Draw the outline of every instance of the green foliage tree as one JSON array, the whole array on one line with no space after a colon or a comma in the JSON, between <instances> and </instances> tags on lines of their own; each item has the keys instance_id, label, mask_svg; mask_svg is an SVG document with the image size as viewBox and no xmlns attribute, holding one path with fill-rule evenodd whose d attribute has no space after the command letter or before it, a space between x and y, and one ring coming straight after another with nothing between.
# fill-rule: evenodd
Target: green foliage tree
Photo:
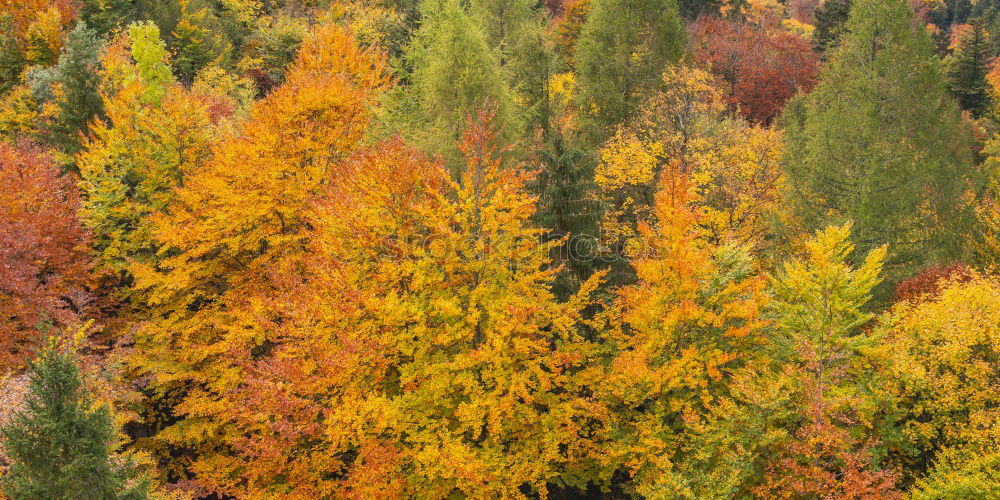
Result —
<instances>
[{"instance_id":1,"label":"green foliage tree","mask_svg":"<svg viewBox=\"0 0 1000 500\"><path fill-rule=\"evenodd\" d=\"M172 32L176 54L173 65L175 71L181 81L190 84L199 70L211 63L219 60L229 53L231 47L223 38L221 34L213 31L209 23L209 11L207 7L196 5L190 0L180 0L181 18Z\"/></svg>"},{"instance_id":2,"label":"green foliage tree","mask_svg":"<svg viewBox=\"0 0 1000 500\"><path fill-rule=\"evenodd\" d=\"M84 0L81 7L80 18L95 30L97 34L104 36L116 28L126 25L137 15L135 0Z\"/></svg>"},{"instance_id":3,"label":"green foliage tree","mask_svg":"<svg viewBox=\"0 0 1000 500\"><path fill-rule=\"evenodd\" d=\"M19 82L25 63L23 51L14 34L14 28L13 21L9 15L4 15L0 17L0 95L5 94L15 85Z\"/></svg>"},{"instance_id":4,"label":"green foliage tree","mask_svg":"<svg viewBox=\"0 0 1000 500\"><path fill-rule=\"evenodd\" d=\"M94 31L87 27L86 23L80 22L68 36L58 63L54 72L54 82L62 89L57 101L59 109L57 119L50 130L52 142L65 153L73 154L80 150L82 137L87 134L88 126L95 117L103 117L103 104L98 91L100 77L97 71L98 57L102 45Z\"/></svg>"},{"instance_id":5,"label":"green foliage tree","mask_svg":"<svg viewBox=\"0 0 1000 500\"><path fill-rule=\"evenodd\" d=\"M981 117L989 111L991 107L990 87L986 78L992 58L988 34L980 23L976 22L959 36L958 46L948 61L948 89L957 100L962 108L970 112L976 118Z\"/></svg>"},{"instance_id":6,"label":"green foliage tree","mask_svg":"<svg viewBox=\"0 0 1000 500\"><path fill-rule=\"evenodd\" d=\"M963 252L964 233L974 221L974 198L985 183L972 158L973 133L945 88L945 77L926 30L911 23L913 11L905 0L861 0L856 2L844 35L816 89L790 108L785 119L787 148L783 166L791 187L789 199L806 231L854 220L852 238L860 255L888 243L887 275L893 280L905 277L935 258L956 258Z\"/></svg>"},{"instance_id":7,"label":"green foliage tree","mask_svg":"<svg viewBox=\"0 0 1000 500\"><path fill-rule=\"evenodd\" d=\"M590 13L584 25L576 51L575 62L580 84L579 105L591 138L598 144L616 126L632 116L648 95L662 84L661 75L668 64L678 61L685 51L686 37L675 0L593 0Z\"/></svg>"},{"instance_id":8,"label":"green foliage tree","mask_svg":"<svg viewBox=\"0 0 1000 500\"><path fill-rule=\"evenodd\" d=\"M107 406L95 408L84 386L73 354L53 340L28 367L28 391L24 406L0 432L4 447L11 461L10 471L0 479L4 494L13 499L142 499L148 496L148 484L140 479L130 461L116 463L110 458L115 431Z\"/></svg>"},{"instance_id":9,"label":"green foliage tree","mask_svg":"<svg viewBox=\"0 0 1000 500\"><path fill-rule=\"evenodd\" d=\"M165 95L167 87L173 80L170 68L167 64L167 56L165 44L160 37L159 28L152 22L146 21L131 24L128 29L131 53L136 65L139 77L145 86L143 101L149 104L158 105Z\"/></svg>"},{"instance_id":10,"label":"green foliage tree","mask_svg":"<svg viewBox=\"0 0 1000 500\"><path fill-rule=\"evenodd\" d=\"M426 152L443 155L449 168L457 175L463 163L456 145L461 136L464 120L487 102L496 112L494 124L499 131L500 143L506 145L511 143L519 128L512 106L511 93L503 74L496 53L490 48L486 33L458 0L430 0L423 5L423 22L404 54L409 70L409 85L393 96L392 110L387 118L391 128L403 131L404 135Z\"/></svg>"},{"instance_id":11,"label":"green foliage tree","mask_svg":"<svg viewBox=\"0 0 1000 500\"><path fill-rule=\"evenodd\" d=\"M851 0L825 0L816 10L814 14L815 20L815 29L813 33L813 43L819 51L825 53L835 47L844 29L850 13L851 5Z\"/></svg>"}]
</instances>

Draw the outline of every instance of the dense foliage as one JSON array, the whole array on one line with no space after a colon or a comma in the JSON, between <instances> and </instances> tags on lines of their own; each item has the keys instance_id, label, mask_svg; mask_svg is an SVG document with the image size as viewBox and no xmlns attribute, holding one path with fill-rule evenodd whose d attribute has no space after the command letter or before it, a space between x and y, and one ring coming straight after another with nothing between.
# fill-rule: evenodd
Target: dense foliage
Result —
<instances>
[{"instance_id":1,"label":"dense foliage","mask_svg":"<svg viewBox=\"0 0 1000 500\"><path fill-rule=\"evenodd\" d=\"M0 0L0 498L994 498L1000 493L1000 164L1000 1L977 0Z\"/></svg>"}]
</instances>

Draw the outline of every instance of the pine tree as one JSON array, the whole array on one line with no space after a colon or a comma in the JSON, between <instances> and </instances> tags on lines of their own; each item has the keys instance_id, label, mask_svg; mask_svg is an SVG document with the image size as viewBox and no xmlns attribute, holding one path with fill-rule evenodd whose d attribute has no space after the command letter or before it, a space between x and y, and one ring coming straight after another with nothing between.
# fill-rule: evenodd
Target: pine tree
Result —
<instances>
[{"instance_id":1,"label":"pine tree","mask_svg":"<svg viewBox=\"0 0 1000 500\"><path fill-rule=\"evenodd\" d=\"M103 36L135 19L138 13L135 0L83 0L80 14L80 18L95 30L98 35Z\"/></svg>"},{"instance_id":2,"label":"pine tree","mask_svg":"<svg viewBox=\"0 0 1000 500\"><path fill-rule=\"evenodd\" d=\"M912 10L905 0L862 0L855 3L846 31L815 91L790 106L785 118L787 147L783 168L791 185L790 198L806 231L854 220L853 237L860 255L888 243L887 275L893 280L905 277L934 259L960 257L964 231L968 230L974 216L969 195L976 196L985 182L972 160L972 134L946 90L944 74L925 29L911 24Z\"/></svg>"},{"instance_id":3,"label":"pine tree","mask_svg":"<svg viewBox=\"0 0 1000 500\"><path fill-rule=\"evenodd\" d=\"M958 47L950 58L948 72L948 87L950 92L958 101L961 108L971 112L974 117L979 118L989 111L991 102L990 87L986 79L991 59L989 37L981 24L975 21L969 29L962 33L958 41Z\"/></svg>"},{"instance_id":4,"label":"pine tree","mask_svg":"<svg viewBox=\"0 0 1000 500\"><path fill-rule=\"evenodd\" d=\"M98 55L101 48L101 43L96 34L81 21L68 36L57 66L55 70L55 82L61 86L61 96L58 100L59 113L56 121L51 130L52 142L64 152L70 154L76 153L81 148L81 137L87 133L89 123L96 117L103 117L103 104L98 91L100 77L97 71Z\"/></svg>"},{"instance_id":5,"label":"pine tree","mask_svg":"<svg viewBox=\"0 0 1000 500\"><path fill-rule=\"evenodd\" d=\"M584 26L575 54L575 62L580 84L579 104L592 140L599 143L618 125L633 115L648 95L662 83L661 75L668 64L678 61L685 50L686 37L675 0L593 0L590 13Z\"/></svg>"},{"instance_id":6,"label":"pine tree","mask_svg":"<svg viewBox=\"0 0 1000 500\"><path fill-rule=\"evenodd\" d=\"M11 470L0 479L4 494L13 499L141 499L147 497L147 484L139 479L133 466L127 460L123 466L112 462L110 455L115 432L107 406L94 409L91 399L82 383L80 372L73 355L53 339L30 365L28 373L28 391L24 406L0 432L4 447L11 460Z\"/></svg>"},{"instance_id":7,"label":"pine tree","mask_svg":"<svg viewBox=\"0 0 1000 500\"><path fill-rule=\"evenodd\" d=\"M819 51L825 53L834 47L839 39L850 14L851 0L826 0L815 10L815 28L813 35L814 44Z\"/></svg>"}]
</instances>

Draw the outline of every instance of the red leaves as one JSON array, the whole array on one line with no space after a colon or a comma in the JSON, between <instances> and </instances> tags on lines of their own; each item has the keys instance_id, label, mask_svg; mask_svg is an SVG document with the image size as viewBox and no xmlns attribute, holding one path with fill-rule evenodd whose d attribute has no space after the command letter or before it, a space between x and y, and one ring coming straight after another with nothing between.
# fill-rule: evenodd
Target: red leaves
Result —
<instances>
[{"instance_id":1,"label":"red leaves","mask_svg":"<svg viewBox=\"0 0 1000 500\"><path fill-rule=\"evenodd\" d=\"M79 196L73 177L62 175L50 156L34 145L22 143L17 146L0 144L0 373L23 362L39 335L35 327L48 321L62 326L77 317L88 304L89 297L85 287L89 274L89 236L78 220Z\"/></svg>"},{"instance_id":2,"label":"red leaves","mask_svg":"<svg viewBox=\"0 0 1000 500\"><path fill-rule=\"evenodd\" d=\"M704 17L695 22L691 28L695 61L705 66L729 84L729 104L753 122L767 124L778 115L787 101L799 91L810 91L816 83L819 69L819 55L813 52L810 42L791 34L778 31L768 31L746 24L742 24L712 17Z\"/></svg>"},{"instance_id":3,"label":"red leaves","mask_svg":"<svg viewBox=\"0 0 1000 500\"><path fill-rule=\"evenodd\" d=\"M970 281L973 277L972 271L962 263L955 263L950 265L940 266L933 266L925 269L915 276L899 284L896 288L894 298L896 302L920 300L932 300L940 293L943 284L953 281L966 282Z\"/></svg>"}]
</instances>

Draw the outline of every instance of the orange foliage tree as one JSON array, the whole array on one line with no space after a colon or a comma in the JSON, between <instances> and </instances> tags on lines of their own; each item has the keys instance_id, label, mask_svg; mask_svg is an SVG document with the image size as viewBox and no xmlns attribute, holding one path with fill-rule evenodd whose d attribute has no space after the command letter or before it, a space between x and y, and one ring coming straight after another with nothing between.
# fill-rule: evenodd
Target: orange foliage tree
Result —
<instances>
[{"instance_id":1,"label":"orange foliage tree","mask_svg":"<svg viewBox=\"0 0 1000 500\"><path fill-rule=\"evenodd\" d=\"M809 41L794 35L779 31L770 31L747 24L711 17L703 17L691 26L693 54L696 62L708 68L728 84L728 101L731 107L738 108L745 117L756 123L770 123L782 110L786 102L798 92L811 90L816 84L819 71L819 55L813 51Z\"/></svg>"},{"instance_id":2,"label":"orange foliage tree","mask_svg":"<svg viewBox=\"0 0 1000 500\"><path fill-rule=\"evenodd\" d=\"M246 380L237 360L270 346L272 332L260 323L281 322L281 313L268 308L281 288L274 284L276 277L291 272L307 250L310 229L305 209L327 181L331 168L359 145L371 115L370 104L390 83L383 54L361 48L348 32L333 25L318 25L304 41L295 63L289 68L285 84L252 107L248 121L239 132L220 139L205 166L187 176L164 213L153 219L155 245L161 248L156 265L135 264L132 270L154 318L136 336L136 354L132 360L137 375L149 373L157 401L173 409L151 425L165 429L140 444L161 451L171 448L187 449L189 460L175 460L169 473L181 478L193 471L207 476L218 467L218 459L230 455L226 422L216 417L224 408L219 399Z\"/></svg>"},{"instance_id":3,"label":"orange foliage tree","mask_svg":"<svg viewBox=\"0 0 1000 500\"><path fill-rule=\"evenodd\" d=\"M522 496L526 491L545 496L550 482L583 485L593 476L594 460L590 429L600 425L601 412L577 381L593 346L581 338L582 313L599 278L586 282L579 294L562 304L549 291L557 269L549 261L550 244L540 244L541 230L529 227L535 204L524 188L529 176L518 169L503 169L487 114L466 130L459 147L467 161L459 181L452 181L442 167L396 141L361 150L333 168L328 187L312 208L309 271L291 278L279 307L292 313L265 327L274 334L265 353L245 359L250 378L235 391L224 417L242 431L232 445L239 452L227 461L216 461L214 475L227 491L247 496L445 497L456 492L473 496Z\"/></svg>"},{"instance_id":4,"label":"orange foliage tree","mask_svg":"<svg viewBox=\"0 0 1000 500\"><path fill-rule=\"evenodd\" d=\"M593 382L603 400L613 412L613 436L604 451L606 461L624 469L632 477L635 491L647 497L668 497L684 494L685 481L674 474L687 443L689 428L708 414L717 399L728 395L733 374L755 360L765 342L761 309L766 300L763 294L764 280L753 274L750 259L740 248L710 245L701 224L695 189L686 175L675 167L663 173L655 205L657 225L641 224L644 246L635 249L634 265L639 283L621 290L615 303L603 316L605 341L609 351L606 373Z\"/></svg>"},{"instance_id":5,"label":"orange foliage tree","mask_svg":"<svg viewBox=\"0 0 1000 500\"><path fill-rule=\"evenodd\" d=\"M79 194L72 177L63 174L50 156L35 145L23 142L15 146L0 143L0 271L0 373L21 366L41 337L36 328L46 322L59 326L69 324L86 311L90 301L87 289L90 271L89 236L77 216L80 205Z\"/></svg>"}]
</instances>

